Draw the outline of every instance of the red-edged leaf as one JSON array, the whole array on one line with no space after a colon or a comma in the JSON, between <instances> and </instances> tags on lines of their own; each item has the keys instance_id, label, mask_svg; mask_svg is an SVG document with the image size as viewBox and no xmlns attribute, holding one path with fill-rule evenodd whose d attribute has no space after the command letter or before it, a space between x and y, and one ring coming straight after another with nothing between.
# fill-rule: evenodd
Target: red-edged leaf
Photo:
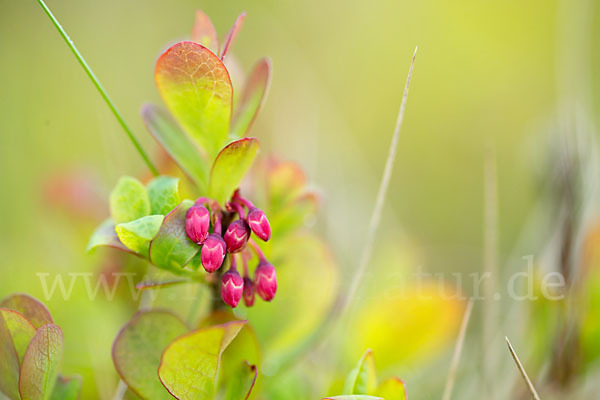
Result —
<instances>
[{"instance_id":1,"label":"red-edged leaf","mask_svg":"<svg viewBox=\"0 0 600 400\"><path fill-rule=\"evenodd\" d=\"M221 60L224 59L228 51L241 27L246 16L244 11L236 20L225 41L223 45L221 54L220 55Z\"/></svg>"},{"instance_id":2,"label":"red-edged leaf","mask_svg":"<svg viewBox=\"0 0 600 400\"><path fill-rule=\"evenodd\" d=\"M259 149L259 144L257 139L253 138L245 138L229 144L219 153L213 165L211 172L209 191L211 197L218 201L222 206L232 196L233 192L237 189L256 156Z\"/></svg>"},{"instance_id":3,"label":"red-edged leaf","mask_svg":"<svg viewBox=\"0 0 600 400\"><path fill-rule=\"evenodd\" d=\"M225 142L228 134L232 108L232 101L233 91L228 71L219 58L213 53L202 45L189 41L184 41L174 45L161 55L157 62L155 72L155 81L162 98L169 110L192 140L196 142L207 155L209 160L213 159Z\"/></svg>"},{"instance_id":4,"label":"red-edged leaf","mask_svg":"<svg viewBox=\"0 0 600 400\"><path fill-rule=\"evenodd\" d=\"M198 9L196 12L195 22L192 33L191 40L211 50L214 54L218 54L219 50L219 43L217 33L211 20L205 13Z\"/></svg>"},{"instance_id":5,"label":"red-edged leaf","mask_svg":"<svg viewBox=\"0 0 600 400\"><path fill-rule=\"evenodd\" d=\"M377 390L376 395L380 396L387 400L406 400L408 399L406 391L405 383L400 379L396 377L392 377L385 380L380 384Z\"/></svg>"},{"instance_id":6,"label":"red-edged leaf","mask_svg":"<svg viewBox=\"0 0 600 400\"><path fill-rule=\"evenodd\" d=\"M53 320L49 311L44 304L31 296L24 294L14 294L4 299L0 304L0 308L7 308L19 312L37 329L46 324L52 324Z\"/></svg>"},{"instance_id":7,"label":"red-edged leaf","mask_svg":"<svg viewBox=\"0 0 600 400\"><path fill-rule=\"evenodd\" d=\"M271 69L271 62L267 57L258 61L247 80L241 98L234 115L231 132L236 137L240 137L246 135L253 123L264 102L270 83Z\"/></svg>"},{"instance_id":8,"label":"red-edged leaf","mask_svg":"<svg viewBox=\"0 0 600 400\"><path fill-rule=\"evenodd\" d=\"M20 366L28 345L35 334L35 328L27 321L23 315L13 310L4 309L0 309L0 390L11 399L16 399L20 398L18 384Z\"/></svg>"},{"instance_id":9,"label":"red-edged leaf","mask_svg":"<svg viewBox=\"0 0 600 400\"><path fill-rule=\"evenodd\" d=\"M35 335L31 341L24 356L19 379L19 389L22 399L27 400L44 400L49 399L51 395L58 377L58 369L62 358L63 348L63 334L61 329L57 325L51 324L43 326L37 330Z\"/></svg>"},{"instance_id":10,"label":"red-edged leaf","mask_svg":"<svg viewBox=\"0 0 600 400\"><path fill-rule=\"evenodd\" d=\"M172 398L159 381L157 372L162 352L172 340L186 333L188 329L180 319L170 312L153 310L138 312L120 331L113 345L112 355L115 366L120 376L135 393L144 399L168 399Z\"/></svg>"}]
</instances>

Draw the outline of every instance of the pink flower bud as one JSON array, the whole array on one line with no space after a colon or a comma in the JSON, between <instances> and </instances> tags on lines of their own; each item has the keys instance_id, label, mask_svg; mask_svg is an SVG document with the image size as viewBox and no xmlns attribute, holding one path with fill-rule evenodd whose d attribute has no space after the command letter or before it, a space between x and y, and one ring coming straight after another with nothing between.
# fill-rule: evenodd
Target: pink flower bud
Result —
<instances>
[{"instance_id":1,"label":"pink flower bud","mask_svg":"<svg viewBox=\"0 0 600 400\"><path fill-rule=\"evenodd\" d=\"M210 223L210 214L207 208L201 205L194 205L188 209L186 216L185 227L187 235L193 242L200 245L204 242L208 235Z\"/></svg>"},{"instance_id":2,"label":"pink flower bud","mask_svg":"<svg viewBox=\"0 0 600 400\"><path fill-rule=\"evenodd\" d=\"M221 287L221 293L223 301L228 305L233 308L237 306L241 298L243 293L244 281L236 269L231 268L222 276Z\"/></svg>"},{"instance_id":3,"label":"pink flower bud","mask_svg":"<svg viewBox=\"0 0 600 400\"><path fill-rule=\"evenodd\" d=\"M212 273L221 267L226 253L226 243L220 235L212 232L204 242L200 255L201 259L201 263L203 267L207 272Z\"/></svg>"},{"instance_id":4,"label":"pink flower bud","mask_svg":"<svg viewBox=\"0 0 600 400\"><path fill-rule=\"evenodd\" d=\"M276 293L277 288L277 284L275 268L269 263L265 259L259 263L259 264L255 272L254 281L256 291L261 298L266 301L271 301Z\"/></svg>"},{"instance_id":5,"label":"pink flower bud","mask_svg":"<svg viewBox=\"0 0 600 400\"><path fill-rule=\"evenodd\" d=\"M269 222L264 212L257 208L250 208L247 218L247 222L252 231L261 239L264 241L268 241L271 236L271 230Z\"/></svg>"},{"instance_id":6,"label":"pink flower bud","mask_svg":"<svg viewBox=\"0 0 600 400\"><path fill-rule=\"evenodd\" d=\"M243 219L239 219L232 222L228 227L224 235L224 239L227 245L227 251L230 253L234 253L242 250L246 244L249 238L250 233L250 229L247 223Z\"/></svg>"},{"instance_id":7,"label":"pink flower bud","mask_svg":"<svg viewBox=\"0 0 600 400\"><path fill-rule=\"evenodd\" d=\"M243 296L244 302L247 307L251 307L254 303L255 300L254 285L252 281L249 277L244 277L244 281Z\"/></svg>"}]
</instances>

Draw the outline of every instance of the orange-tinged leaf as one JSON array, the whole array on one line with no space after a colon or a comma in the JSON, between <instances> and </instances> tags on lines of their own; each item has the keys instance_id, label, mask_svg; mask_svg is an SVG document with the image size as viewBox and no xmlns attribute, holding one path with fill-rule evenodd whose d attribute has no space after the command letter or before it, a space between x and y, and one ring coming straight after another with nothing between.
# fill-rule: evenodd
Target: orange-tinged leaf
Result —
<instances>
[{"instance_id":1,"label":"orange-tinged leaf","mask_svg":"<svg viewBox=\"0 0 600 400\"><path fill-rule=\"evenodd\" d=\"M214 163L211 172L209 190L210 196L222 205L231 197L233 193L239 186L255 158L259 149L259 144L257 139L253 138L245 138L231 143L221 150Z\"/></svg>"},{"instance_id":2,"label":"orange-tinged leaf","mask_svg":"<svg viewBox=\"0 0 600 400\"><path fill-rule=\"evenodd\" d=\"M223 43L222 51L220 55L221 60L224 59L228 51L241 27L246 16L244 11L236 20L227 37L224 44Z\"/></svg>"},{"instance_id":3,"label":"orange-tinged leaf","mask_svg":"<svg viewBox=\"0 0 600 400\"><path fill-rule=\"evenodd\" d=\"M217 33L211 20L205 13L200 10L197 10L191 38L193 42L200 44L209 49L215 54L218 54L219 50L219 43Z\"/></svg>"},{"instance_id":4,"label":"orange-tinged leaf","mask_svg":"<svg viewBox=\"0 0 600 400\"><path fill-rule=\"evenodd\" d=\"M112 352L113 360L118 373L131 390L141 397L147 399L168 399L172 398L159 381L157 372L162 352L172 340L188 332L187 328L183 322L173 314L167 311L152 310L139 312L122 328L114 342Z\"/></svg>"},{"instance_id":5,"label":"orange-tinged leaf","mask_svg":"<svg viewBox=\"0 0 600 400\"><path fill-rule=\"evenodd\" d=\"M14 310L22 314L36 329L46 324L52 324L53 320L47 307L36 299L31 296L24 294L14 294L4 299L0 304L0 308L6 308Z\"/></svg>"},{"instance_id":6,"label":"orange-tinged leaf","mask_svg":"<svg viewBox=\"0 0 600 400\"><path fill-rule=\"evenodd\" d=\"M155 81L162 98L168 108L191 139L196 142L207 155L209 160L213 159L224 144L228 134L232 108L232 101L233 91L228 71L219 58L207 48L199 44L189 41L184 41L174 45L161 55L157 62L155 72Z\"/></svg>"},{"instance_id":7,"label":"orange-tinged leaf","mask_svg":"<svg viewBox=\"0 0 600 400\"><path fill-rule=\"evenodd\" d=\"M51 324L43 326L37 330L26 351L21 368L19 383L19 390L22 400L44 400L49 399L51 395L58 377L58 369L62 358L63 348L63 334L61 329L57 325Z\"/></svg>"},{"instance_id":8,"label":"orange-tinged leaf","mask_svg":"<svg viewBox=\"0 0 600 400\"><path fill-rule=\"evenodd\" d=\"M408 399L404 382L400 379L396 377L392 377L387 379L383 381L377 389L375 394L387 400L406 400Z\"/></svg>"},{"instance_id":9,"label":"orange-tinged leaf","mask_svg":"<svg viewBox=\"0 0 600 400\"><path fill-rule=\"evenodd\" d=\"M231 132L234 137L241 137L247 134L261 108L269 88L271 72L271 62L267 57L258 61L249 76L247 80L240 100L235 111L232 124Z\"/></svg>"},{"instance_id":10,"label":"orange-tinged leaf","mask_svg":"<svg viewBox=\"0 0 600 400\"><path fill-rule=\"evenodd\" d=\"M181 400L208 400L213 398L215 390L216 380L222 352L236 336L246 321L235 321L224 324L200 329L176 339L167 347L163 353L158 371L160 380L171 395Z\"/></svg>"}]
</instances>

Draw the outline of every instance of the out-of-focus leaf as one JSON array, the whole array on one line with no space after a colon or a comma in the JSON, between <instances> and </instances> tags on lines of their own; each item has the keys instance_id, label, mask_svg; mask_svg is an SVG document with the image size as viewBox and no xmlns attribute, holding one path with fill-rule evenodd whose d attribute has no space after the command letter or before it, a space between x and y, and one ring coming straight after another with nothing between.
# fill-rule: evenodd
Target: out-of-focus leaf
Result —
<instances>
[{"instance_id":1,"label":"out-of-focus leaf","mask_svg":"<svg viewBox=\"0 0 600 400\"><path fill-rule=\"evenodd\" d=\"M257 154L259 147L258 139L250 138L245 138L231 143L221 150L212 166L209 192L211 197L218 201L222 205L232 196L233 192L237 189Z\"/></svg>"},{"instance_id":2,"label":"out-of-focus leaf","mask_svg":"<svg viewBox=\"0 0 600 400\"><path fill-rule=\"evenodd\" d=\"M100 225L92 235L88 243L86 251L90 252L98 247L110 247L133 254L137 254L132 251L120 241L115 229L115 225L113 219L109 218Z\"/></svg>"},{"instance_id":3,"label":"out-of-focus leaf","mask_svg":"<svg viewBox=\"0 0 600 400\"><path fill-rule=\"evenodd\" d=\"M52 324L53 320L49 311L44 304L31 296L24 294L14 294L5 298L0 304L0 308L7 308L18 312L21 314L37 329L43 325L48 324Z\"/></svg>"},{"instance_id":4,"label":"out-of-focus leaf","mask_svg":"<svg viewBox=\"0 0 600 400\"><path fill-rule=\"evenodd\" d=\"M138 400L143 399L139 396L129 388L128 387L123 396L123 400Z\"/></svg>"},{"instance_id":5,"label":"out-of-focus leaf","mask_svg":"<svg viewBox=\"0 0 600 400\"><path fill-rule=\"evenodd\" d=\"M11 399L20 399L18 384L20 365L28 344L35 334L35 328L19 313L12 310L0 309L0 390Z\"/></svg>"},{"instance_id":6,"label":"out-of-focus leaf","mask_svg":"<svg viewBox=\"0 0 600 400\"><path fill-rule=\"evenodd\" d=\"M37 330L27 349L22 363L19 384L19 391L23 400L45 400L51 397L58 375L58 368L62 358L63 348L63 334L61 329L57 325L51 324L43 326Z\"/></svg>"},{"instance_id":7,"label":"out-of-focus leaf","mask_svg":"<svg viewBox=\"0 0 600 400\"><path fill-rule=\"evenodd\" d=\"M269 201L269 208L272 212L277 211L282 207L286 206L290 202L300 195L306 186L306 177L301 167L297 164L293 162L282 162L271 158L267 163L266 167L267 183L266 189L268 193Z\"/></svg>"},{"instance_id":8,"label":"out-of-focus leaf","mask_svg":"<svg viewBox=\"0 0 600 400\"><path fill-rule=\"evenodd\" d=\"M143 184L133 177L124 176L120 178L117 184L111 193L109 197L111 214L113 220L116 224L133 221L150 214L150 204L146 189Z\"/></svg>"},{"instance_id":9,"label":"out-of-focus leaf","mask_svg":"<svg viewBox=\"0 0 600 400\"><path fill-rule=\"evenodd\" d=\"M328 397L321 399L324 400L384 400L383 398L379 397L372 396L366 395L342 395L340 396Z\"/></svg>"},{"instance_id":10,"label":"out-of-focus leaf","mask_svg":"<svg viewBox=\"0 0 600 400\"><path fill-rule=\"evenodd\" d=\"M406 400L408 399L404 382L401 379L394 377L384 380L379 386L375 394L387 400Z\"/></svg>"},{"instance_id":11,"label":"out-of-focus leaf","mask_svg":"<svg viewBox=\"0 0 600 400\"><path fill-rule=\"evenodd\" d=\"M356 366L349 374L346 380L344 392L346 393L353 394L365 395L373 393L377 387L377 378L373 354L371 350L367 350L363 355Z\"/></svg>"},{"instance_id":12,"label":"out-of-focus leaf","mask_svg":"<svg viewBox=\"0 0 600 400\"><path fill-rule=\"evenodd\" d=\"M247 362L243 362L235 371L227 383L227 388L225 396L225 400L247 400L249 397L255 385L258 373L257 369L255 365L251 365Z\"/></svg>"},{"instance_id":13,"label":"out-of-focus leaf","mask_svg":"<svg viewBox=\"0 0 600 400\"><path fill-rule=\"evenodd\" d=\"M285 207L282 207L272 212L268 210L269 219L271 226L273 237L280 237L286 234L294 231L301 227L306 225L307 221L316 214L318 207L319 200L316 194L309 192L288 203Z\"/></svg>"},{"instance_id":14,"label":"out-of-focus leaf","mask_svg":"<svg viewBox=\"0 0 600 400\"><path fill-rule=\"evenodd\" d=\"M187 235L185 229L185 218L187 211L194 203L190 200L185 200L166 216L157 235L150 243L150 259L152 263L158 267L170 270L176 273L180 271L194 256L199 251L200 247L190 240Z\"/></svg>"},{"instance_id":15,"label":"out-of-focus leaf","mask_svg":"<svg viewBox=\"0 0 600 400\"><path fill-rule=\"evenodd\" d=\"M151 214L159 215L166 215L179 204L180 200L178 189L179 178L167 176L159 176L151 181L147 186L147 188L151 209Z\"/></svg>"},{"instance_id":16,"label":"out-of-focus leaf","mask_svg":"<svg viewBox=\"0 0 600 400\"><path fill-rule=\"evenodd\" d=\"M220 55L220 59L224 59L235 38L241 27L246 16L244 11L236 20L225 41L222 47L222 51Z\"/></svg>"},{"instance_id":17,"label":"out-of-focus leaf","mask_svg":"<svg viewBox=\"0 0 600 400\"><path fill-rule=\"evenodd\" d=\"M159 91L168 108L191 138L205 151L209 161L213 159L225 142L228 133L232 109L232 87L228 71L216 55L201 45L193 42L186 41L175 44L171 47L158 59L155 72L155 80Z\"/></svg>"},{"instance_id":18,"label":"out-of-focus leaf","mask_svg":"<svg viewBox=\"0 0 600 400\"><path fill-rule=\"evenodd\" d=\"M188 329L182 321L172 313L165 311L143 311L137 313L120 331L113 345L112 355L115 366L120 376L135 393L144 399L173 399L159 381L157 372L162 353L169 343L178 337L186 333Z\"/></svg>"},{"instance_id":19,"label":"out-of-focus leaf","mask_svg":"<svg viewBox=\"0 0 600 400\"><path fill-rule=\"evenodd\" d=\"M237 379L236 377L240 372L240 365L245 365L246 362L252 365L260 366L261 360L260 346L255 332L250 324L245 324L239 332L234 340L224 351L221 358L221 367L219 373L220 386L228 387L233 379ZM219 311L211 314L200 322L199 328L201 328L224 324L230 322L240 320L230 311Z\"/></svg>"},{"instance_id":20,"label":"out-of-focus leaf","mask_svg":"<svg viewBox=\"0 0 600 400\"><path fill-rule=\"evenodd\" d=\"M158 107L151 104L146 104L142 109L142 118L147 128L154 137L169 155L189 178L197 184L201 192L206 192L208 185L209 164L200 152L196 144L191 141L172 118L168 114Z\"/></svg>"},{"instance_id":21,"label":"out-of-focus leaf","mask_svg":"<svg viewBox=\"0 0 600 400\"><path fill-rule=\"evenodd\" d=\"M408 283L406 287L391 289L382 286L379 298L363 302L363 307L356 313L356 323L349 331L347 348L370 347L376 355L381 369L404 363L409 363L440 351L443 346L450 344L455 336L464 311L464 301L457 299L448 299L449 293L457 288L439 288L437 283L424 283L416 287ZM401 352L397 351L398 343L412 343Z\"/></svg>"},{"instance_id":22,"label":"out-of-focus leaf","mask_svg":"<svg viewBox=\"0 0 600 400\"><path fill-rule=\"evenodd\" d=\"M261 343L269 344L265 347L264 361L265 367L276 369L281 361L294 349L298 342L310 335L326 316L337 295L339 272L337 266L330 253L321 240L310 234L305 233L286 236L273 247L269 259L277 269L278 290L272 302L268 303L258 300L251 308L239 310L246 312L246 318L256 331Z\"/></svg>"},{"instance_id":23,"label":"out-of-focus leaf","mask_svg":"<svg viewBox=\"0 0 600 400\"><path fill-rule=\"evenodd\" d=\"M27 348L30 342L34 336L36 331L35 327L19 312L9 309L0 308L0 314L10 334L10 340L11 340L19 360L19 364L21 364Z\"/></svg>"},{"instance_id":24,"label":"out-of-focus leaf","mask_svg":"<svg viewBox=\"0 0 600 400\"><path fill-rule=\"evenodd\" d=\"M115 230L121 242L126 246L133 251L144 255L148 254L149 241L153 239L157 234L165 217L162 215L149 215L130 222L118 224L115 228Z\"/></svg>"},{"instance_id":25,"label":"out-of-focus leaf","mask_svg":"<svg viewBox=\"0 0 600 400\"><path fill-rule=\"evenodd\" d=\"M173 396L181 400L196 400L213 399L216 379L222 351L228 346L238 333L246 321L234 321L226 324L200 329L175 340L164 350L158 371L161 382Z\"/></svg>"},{"instance_id":26,"label":"out-of-focus leaf","mask_svg":"<svg viewBox=\"0 0 600 400\"><path fill-rule=\"evenodd\" d=\"M211 19L203 12L197 9L196 13L195 22L191 37L192 41L202 45L211 50L214 54L218 54L219 50L219 43L217 34Z\"/></svg>"},{"instance_id":27,"label":"out-of-focus leaf","mask_svg":"<svg viewBox=\"0 0 600 400\"><path fill-rule=\"evenodd\" d=\"M246 135L261 108L267 93L270 81L271 71L271 63L269 59L265 58L258 61L248 78L245 85L243 93L236 110L233 119L231 131L232 135L237 138Z\"/></svg>"},{"instance_id":28,"label":"out-of-focus leaf","mask_svg":"<svg viewBox=\"0 0 600 400\"><path fill-rule=\"evenodd\" d=\"M56 382L54 389L50 398L52 400L78 400L81 389L82 381L80 376L72 377L67 377L59 376Z\"/></svg>"}]
</instances>

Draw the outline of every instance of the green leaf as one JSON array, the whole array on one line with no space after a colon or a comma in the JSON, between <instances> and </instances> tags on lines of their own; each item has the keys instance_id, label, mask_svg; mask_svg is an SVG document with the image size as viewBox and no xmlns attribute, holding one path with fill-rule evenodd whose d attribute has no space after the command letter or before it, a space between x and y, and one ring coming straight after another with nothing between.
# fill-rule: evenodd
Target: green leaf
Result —
<instances>
[{"instance_id":1,"label":"green leaf","mask_svg":"<svg viewBox=\"0 0 600 400\"><path fill-rule=\"evenodd\" d=\"M136 254L128 248L120 241L115 229L115 225L111 217L109 218L100 225L92 235L88 243L86 250L90 252L98 247L109 247L130 253Z\"/></svg>"},{"instance_id":2,"label":"green leaf","mask_svg":"<svg viewBox=\"0 0 600 400\"><path fill-rule=\"evenodd\" d=\"M150 214L150 204L146 188L136 178L125 176L120 178L116 186L111 193L109 198L110 204L111 215L116 224L133 221Z\"/></svg>"},{"instance_id":3,"label":"green leaf","mask_svg":"<svg viewBox=\"0 0 600 400\"><path fill-rule=\"evenodd\" d=\"M143 399L173 399L159 381L157 372L162 352L172 340L189 331L183 322L172 313L165 311L143 311L137 313L120 331L113 345L112 355L115 366L120 376L130 389Z\"/></svg>"},{"instance_id":4,"label":"green leaf","mask_svg":"<svg viewBox=\"0 0 600 400\"><path fill-rule=\"evenodd\" d=\"M408 399L404 382L401 379L394 377L387 379L381 383L377 390L375 394L387 400L406 400Z\"/></svg>"},{"instance_id":5,"label":"green leaf","mask_svg":"<svg viewBox=\"0 0 600 400\"><path fill-rule=\"evenodd\" d=\"M35 334L35 328L23 315L13 310L5 309L0 309L0 390L11 399L18 399L20 398L18 385L20 366L28 345Z\"/></svg>"},{"instance_id":6,"label":"green leaf","mask_svg":"<svg viewBox=\"0 0 600 400\"><path fill-rule=\"evenodd\" d=\"M72 377L67 377L59 376L56 382L54 389L50 398L52 400L78 400L81 389L82 381L80 376Z\"/></svg>"},{"instance_id":7,"label":"green leaf","mask_svg":"<svg viewBox=\"0 0 600 400\"><path fill-rule=\"evenodd\" d=\"M384 400L383 398L379 397L372 396L366 395L342 395L340 396L336 396L323 398L322 400Z\"/></svg>"},{"instance_id":8,"label":"green leaf","mask_svg":"<svg viewBox=\"0 0 600 400\"><path fill-rule=\"evenodd\" d=\"M22 364L19 382L19 389L22 400L44 400L50 398L57 379L59 365L62 358L63 348L63 334L61 329L57 325L51 324L43 326L37 330L27 349Z\"/></svg>"},{"instance_id":9,"label":"green leaf","mask_svg":"<svg viewBox=\"0 0 600 400\"><path fill-rule=\"evenodd\" d=\"M355 368L351 371L346 380L344 393L364 395L373 393L377 387L377 380L373 354L369 348L363 355Z\"/></svg>"},{"instance_id":10,"label":"green leaf","mask_svg":"<svg viewBox=\"0 0 600 400\"><path fill-rule=\"evenodd\" d=\"M170 393L175 397L181 400L204 400L212 399L215 393L216 378L222 352L236 336L246 321L235 321L221 325L200 329L177 339L168 346L163 353L158 371L160 380Z\"/></svg>"},{"instance_id":11,"label":"green leaf","mask_svg":"<svg viewBox=\"0 0 600 400\"><path fill-rule=\"evenodd\" d=\"M187 211L194 203L190 200L185 200L166 216L156 237L151 241L149 250L150 260L155 266L169 270L176 273L182 269L194 256L199 251L200 247L190 240L187 235L185 229L185 219Z\"/></svg>"},{"instance_id":12,"label":"green leaf","mask_svg":"<svg viewBox=\"0 0 600 400\"><path fill-rule=\"evenodd\" d=\"M234 137L238 138L246 135L261 108L267 93L270 81L271 71L271 63L269 59L265 58L258 61L247 80L241 98L234 115L232 125L231 132Z\"/></svg>"},{"instance_id":13,"label":"green leaf","mask_svg":"<svg viewBox=\"0 0 600 400\"><path fill-rule=\"evenodd\" d=\"M178 190L179 178L167 176L160 176L155 178L147 185L147 189L151 208L151 214L158 215L166 215L178 205L180 201L179 193Z\"/></svg>"},{"instance_id":14,"label":"green leaf","mask_svg":"<svg viewBox=\"0 0 600 400\"><path fill-rule=\"evenodd\" d=\"M155 75L156 84L165 104L186 132L205 152L209 160L213 159L226 140L229 128L232 106L232 97L233 91L228 71L219 58L209 50L201 45L190 41L184 41L174 45L161 55L156 64Z\"/></svg>"},{"instance_id":15,"label":"green leaf","mask_svg":"<svg viewBox=\"0 0 600 400\"><path fill-rule=\"evenodd\" d=\"M248 400L256 382L258 372L255 365L251 365L247 362L243 362L236 370L234 374L226 384L227 388L225 396L225 400Z\"/></svg>"},{"instance_id":16,"label":"green leaf","mask_svg":"<svg viewBox=\"0 0 600 400\"><path fill-rule=\"evenodd\" d=\"M217 33L211 20L206 14L197 9L195 21L191 37L192 41L197 43L211 50L214 54L218 54L219 50L219 45Z\"/></svg>"},{"instance_id":17,"label":"green leaf","mask_svg":"<svg viewBox=\"0 0 600 400\"><path fill-rule=\"evenodd\" d=\"M121 242L130 249L135 252L146 255L148 252L149 241L153 239L157 234L165 217L162 215L150 215L130 222L118 224L115 228L117 234Z\"/></svg>"},{"instance_id":18,"label":"green leaf","mask_svg":"<svg viewBox=\"0 0 600 400\"><path fill-rule=\"evenodd\" d=\"M218 201L222 205L232 196L233 192L237 189L257 154L259 147L258 139L250 138L245 138L231 143L221 150L212 166L209 192L211 197Z\"/></svg>"},{"instance_id":19,"label":"green leaf","mask_svg":"<svg viewBox=\"0 0 600 400\"><path fill-rule=\"evenodd\" d=\"M163 148L189 178L197 184L201 192L206 192L208 186L209 164L206 159L200 152L196 144L191 141L172 118L165 112L161 109L151 104L146 104L142 110L142 117L146 127Z\"/></svg>"},{"instance_id":20,"label":"green leaf","mask_svg":"<svg viewBox=\"0 0 600 400\"><path fill-rule=\"evenodd\" d=\"M36 329L46 324L52 324L53 320L49 311L46 306L36 299L26 294L14 294L5 298L0 304L0 308L7 308L18 312L24 316Z\"/></svg>"}]
</instances>

